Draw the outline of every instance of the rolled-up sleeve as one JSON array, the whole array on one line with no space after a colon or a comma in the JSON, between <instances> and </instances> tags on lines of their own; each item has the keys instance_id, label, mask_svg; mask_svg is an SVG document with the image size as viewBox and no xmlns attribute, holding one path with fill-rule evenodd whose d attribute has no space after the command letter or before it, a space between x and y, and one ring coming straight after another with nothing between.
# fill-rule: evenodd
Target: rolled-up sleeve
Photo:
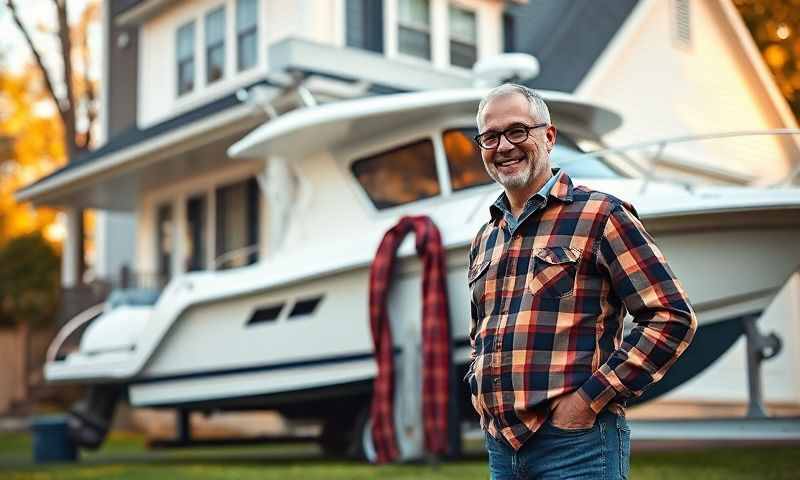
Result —
<instances>
[{"instance_id":1,"label":"rolled-up sleeve","mask_svg":"<svg viewBox=\"0 0 800 480\"><path fill-rule=\"evenodd\" d=\"M633 318L634 326L630 333L624 337L621 344L577 391L589 403L593 411L600 412L607 403L641 395L648 386L661 379L671 366L690 344L697 327L697 320L684 291L661 252L636 216L621 204L614 206L607 219L597 253L598 268L607 274L614 294L618 296Z\"/></svg>"}]
</instances>

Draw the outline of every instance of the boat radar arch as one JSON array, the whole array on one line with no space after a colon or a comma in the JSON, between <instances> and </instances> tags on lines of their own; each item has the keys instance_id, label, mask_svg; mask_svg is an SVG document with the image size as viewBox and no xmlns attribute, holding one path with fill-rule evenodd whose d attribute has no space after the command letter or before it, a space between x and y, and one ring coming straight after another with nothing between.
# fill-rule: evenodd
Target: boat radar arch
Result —
<instances>
[{"instance_id":1,"label":"boat radar arch","mask_svg":"<svg viewBox=\"0 0 800 480\"><path fill-rule=\"evenodd\" d=\"M540 72L540 64L537 58L531 55L522 53L508 53L499 55L488 57L477 62L472 69L474 78L473 83L475 87L493 87L508 82L519 83L535 78Z\"/></svg>"}]
</instances>

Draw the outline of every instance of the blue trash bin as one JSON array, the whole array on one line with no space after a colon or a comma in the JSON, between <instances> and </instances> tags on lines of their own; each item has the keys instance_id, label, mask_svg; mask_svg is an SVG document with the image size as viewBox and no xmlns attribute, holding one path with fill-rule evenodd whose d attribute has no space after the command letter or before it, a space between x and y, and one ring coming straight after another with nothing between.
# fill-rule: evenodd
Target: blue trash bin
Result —
<instances>
[{"instance_id":1,"label":"blue trash bin","mask_svg":"<svg viewBox=\"0 0 800 480\"><path fill-rule=\"evenodd\" d=\"M31 423L31 428L33 439L33 457L35 463L58 462L73 462L77 460L77 449L69 434L69 429L66 416L59 415L57 416L46 416L34 418Z\"/></svg>"}]
</instances>

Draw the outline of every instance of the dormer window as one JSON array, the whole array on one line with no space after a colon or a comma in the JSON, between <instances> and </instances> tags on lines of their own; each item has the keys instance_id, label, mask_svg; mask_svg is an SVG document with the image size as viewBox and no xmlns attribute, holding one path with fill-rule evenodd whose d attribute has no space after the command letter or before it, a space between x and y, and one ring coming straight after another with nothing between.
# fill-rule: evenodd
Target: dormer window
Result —
<instances>
[{"instance_id":1,"label":"dormer window","mask_svg":"<svg viewBox=\"0 0 800 480\"><path fill-rule=\"evenodd\" d=\"M257 0L237 0L236 9L237 54L237 67L239 71L245 70L251 68L257 63L258 39L258 4Z\"/></svg>"},{"instance_id":2,"label":"dormer window","mask_svg":"<svg viewBox=\"0 0 800 480\"><path fill-rule=\"evenodd\" d=\"M456 66L471 69L477 60L477 46L478 42L477 35L476 15L474 11L469 10L452 5L449 6L449 37L450 63Z\"/></svg>"},{"instance_id":3,"label":"dormer window","mask_svg":"<svg viewBox=\"0 0 800 480\"><path fill-rule=\"evenodd\" d=\"M398 7L398 51L403 54L429 60L431 59L431 32L430 9L429 0L399 0Z\"/></svg>"},{"instance_id":4,"label":"dormer window","mask_svg":"<svg viewBox=\"0 0 800 480\"><path fill-rule=\"evenodd\" d=\"M177 89L178 95L182 95L192 91L194 89L195 77L195 55L194 51L195 33L195 26L193 21L182 26L177 30L176 41L177 81Z\"/></svg>"},{"instance_id":5,"label":"dormer window","mask_svg":"<svg viewBox=\"0 0 800 480\"><path fill-rule=\"evenodd\" d=\"M225 64L225 10L223 6L207 14L205 18L205 41L206 63L206 83L210 84L220 79L224 76Z\"/></svg>"}]
</instances>

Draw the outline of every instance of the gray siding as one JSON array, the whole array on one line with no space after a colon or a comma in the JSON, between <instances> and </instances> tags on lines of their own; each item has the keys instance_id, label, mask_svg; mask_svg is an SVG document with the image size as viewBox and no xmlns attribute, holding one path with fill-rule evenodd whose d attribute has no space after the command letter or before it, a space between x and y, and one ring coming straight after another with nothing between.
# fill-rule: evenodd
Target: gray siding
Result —
<instances>
[{"instance_id":1,"label":"gray siding","mask_svg":"<svg viewBox=\"0 0 800 480\"><path fill-rule=\"evenodd\" d=\"M119 27L114 24L114 17L110 15L108 29L109 33L108 44L107 81L107 100L106 108L108 131L108 138L112 138L136 125L138 96L137 92L138 74L138 27ZM119 44L120 35L127 35L127 44L123 48Z\"/></svg>"}]
</instances>

